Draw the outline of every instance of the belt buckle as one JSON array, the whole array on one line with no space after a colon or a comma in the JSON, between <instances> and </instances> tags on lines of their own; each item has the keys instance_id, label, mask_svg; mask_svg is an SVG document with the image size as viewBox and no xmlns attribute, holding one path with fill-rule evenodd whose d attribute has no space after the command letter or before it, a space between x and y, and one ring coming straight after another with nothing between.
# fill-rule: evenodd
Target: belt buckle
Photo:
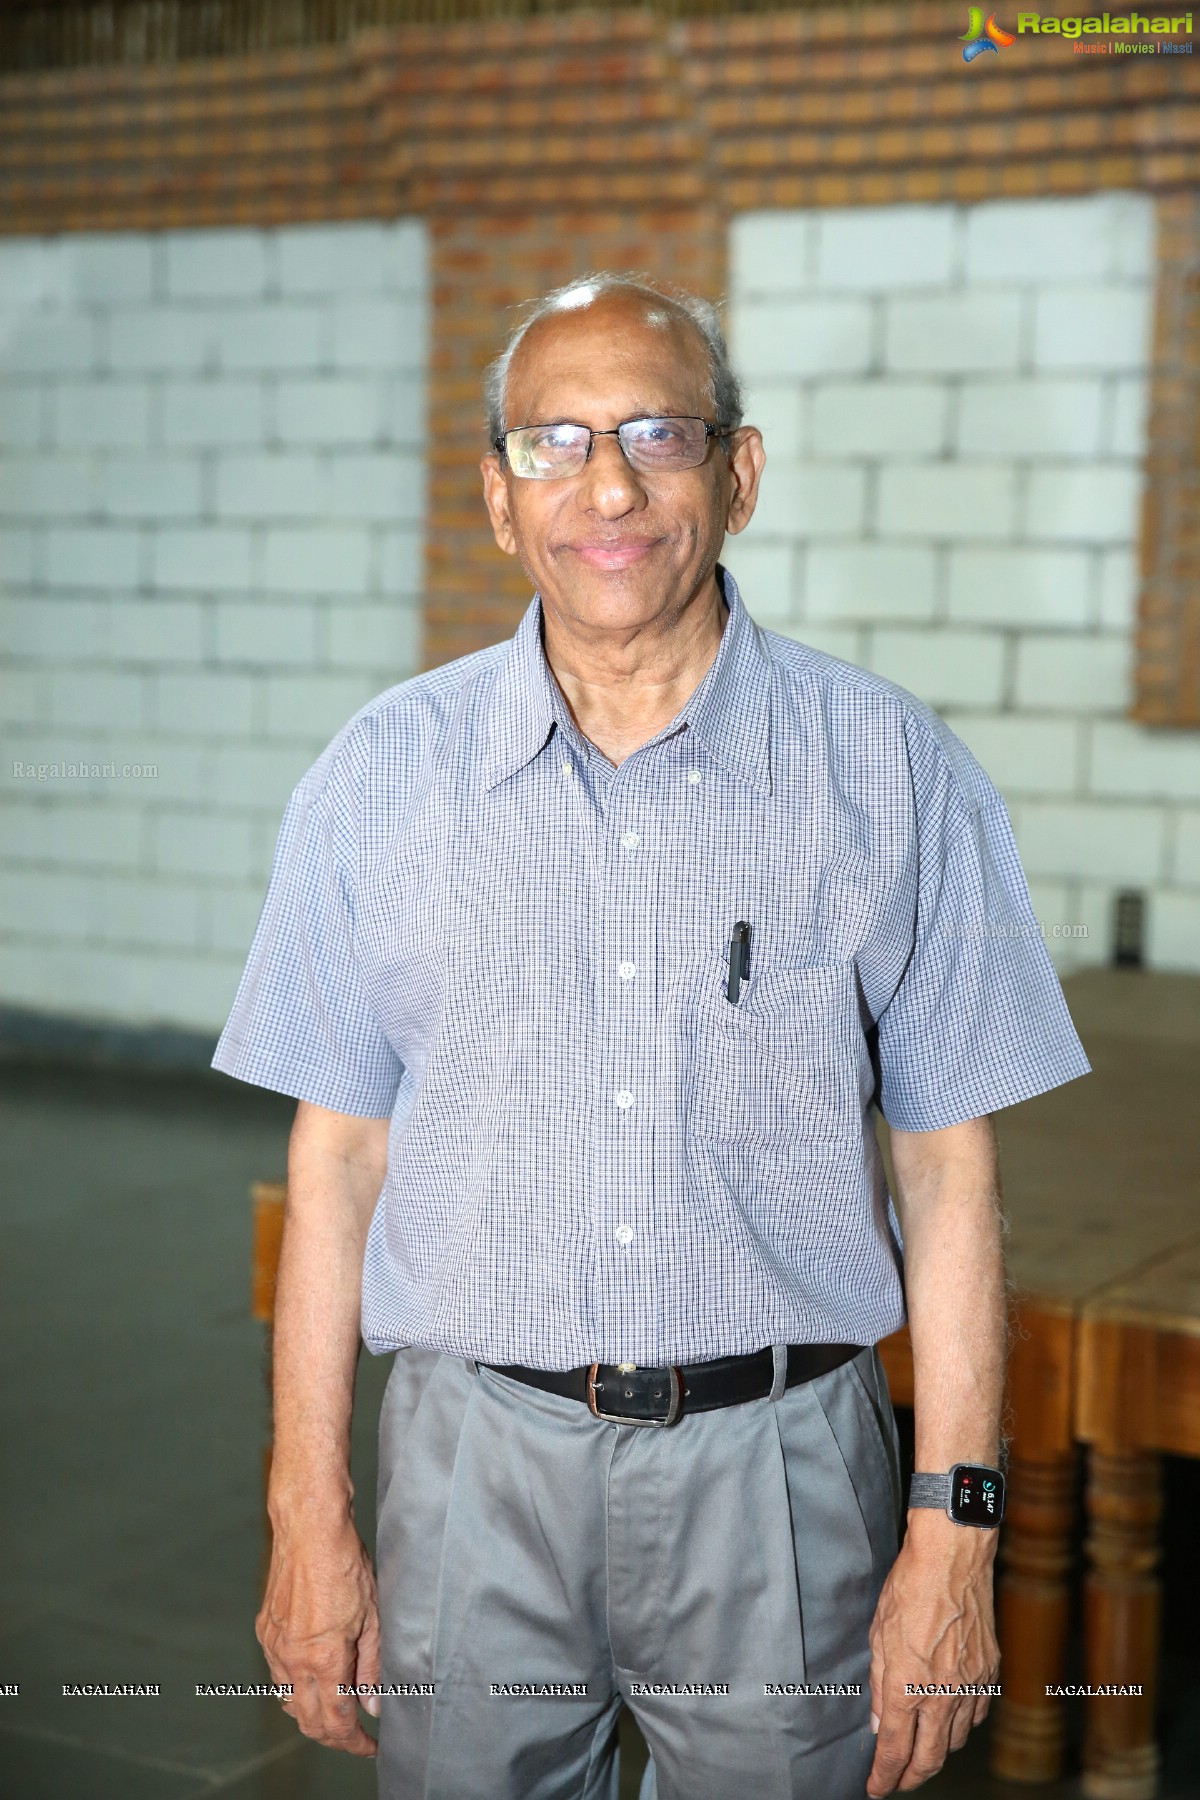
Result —
<instances>
[{"instance_id":1,"label":"belt buckle","mask_svg":"<svg viewBox=\"0 0 1200 1800\"><path fill-rule=\"evenodd\" d=\"M679 1368L673 1365L664 1366L670 1390L667 1412L663 1418L642 1418L602 1409L598 1403L596 1391L599 1363L595 1362L588 1368L587 1383L587 1404L592 1415L599 1420L634 1426L667 1427L676 1423L682 1411L683 1383ZM608 1365L617 1369L618 1373L633 1373L638 1368L636 1364Z\"/></svg>"}]
</instances>

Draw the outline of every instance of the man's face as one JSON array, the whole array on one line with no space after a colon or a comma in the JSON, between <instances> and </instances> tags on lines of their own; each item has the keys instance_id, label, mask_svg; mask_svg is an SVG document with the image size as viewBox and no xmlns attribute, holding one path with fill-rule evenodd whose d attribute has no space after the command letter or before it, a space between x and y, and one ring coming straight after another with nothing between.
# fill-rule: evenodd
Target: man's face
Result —
<instances>
[{"instance_id":1,"label":"man's face","mask_svg":"<svg viewBox=\"0 0 1200 1800\"><path fill-rule=\"evenodd\" d=\"M576 476L546 480L520 479L494 451L483 459L485 494L497 542L507 553L516 555L546 603L582 622L633 627L662 614L675 614L711 577L726 531L740 531L750 518L763 462L761 438L753 427L736 432L729 454L713 439L700 466L671 472L639 473L630 467L615 437L596 438L587 466ZM637 296L611 292L586 308L549 316L530 329L513 358L506 395L507 426L575 422L601 432L642 416L688 416L713 420L706 347L697 329L665 307L655 310L659 323L647 317L648 303Z\"/></svg>"}]
</instances>

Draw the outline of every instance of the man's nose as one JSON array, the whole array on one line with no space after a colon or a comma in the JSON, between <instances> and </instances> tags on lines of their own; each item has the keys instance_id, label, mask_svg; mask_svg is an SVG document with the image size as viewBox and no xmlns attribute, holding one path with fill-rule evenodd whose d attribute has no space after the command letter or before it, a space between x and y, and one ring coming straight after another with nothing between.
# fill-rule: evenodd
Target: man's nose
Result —
<instances>
[{"instance_id":1,"label":"man's nose","mask_svg":"<svg viewBox=\"0 0 1200 1800\"><path fill-rule=\"evenodd\" d=\"M594 439L591 455L580 478L582 505L606 518L618 518L631 511L639 510L647 503L647 496L637 474L628 461L616 436L599 436Z\"/></svg>"}]
</instances>

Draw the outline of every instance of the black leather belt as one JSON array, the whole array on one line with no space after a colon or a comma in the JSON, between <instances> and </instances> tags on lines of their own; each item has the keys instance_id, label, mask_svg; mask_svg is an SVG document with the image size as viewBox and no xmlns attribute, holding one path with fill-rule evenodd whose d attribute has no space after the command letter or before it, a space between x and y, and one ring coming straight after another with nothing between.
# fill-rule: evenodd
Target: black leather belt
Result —
<instances>
[{"instance_id":1,"label":"black leather belt","mask_svg":"<svg viewBox=\"0 0 1200 1800\"><path fill-rule=\"evenodd\" d=\"M685 1412L704 1412L768 1397L774 1385L774 1357L770 1349L691 1365L642 1367L630 1363L614 1364L599 1363L564 1371L543 1370L519 1365L481 1365L532 1387L584 1402L596 1418L631 1425L670 1426ZM785 1387L790 1388L834 1369L857 1355L864 1346L841 1344L788 1345Z\"/></svg>"}]
</instances>

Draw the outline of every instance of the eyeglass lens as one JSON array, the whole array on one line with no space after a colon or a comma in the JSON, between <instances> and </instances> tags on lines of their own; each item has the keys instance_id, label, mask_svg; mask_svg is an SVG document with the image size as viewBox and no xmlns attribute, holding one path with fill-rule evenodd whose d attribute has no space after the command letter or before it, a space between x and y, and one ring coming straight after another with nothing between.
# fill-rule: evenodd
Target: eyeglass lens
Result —
<instances>
[{"instance_id":1,"label":"eyeglass lens","mask_svg":"<svg viewBox=\"0 0 1200 1800\"><path fill-rule=\"evenodd\" d=\"M704 419L667 417L637 420L621 424L616 435L628 462L637 470L648 472L695 467L704 460L708 435ZM581 472L587 461L591 433L588 427L567 423L517 428L507 433L507 455L515 475L535 479L560 478Z\"/></svg>"}]
</instances>

